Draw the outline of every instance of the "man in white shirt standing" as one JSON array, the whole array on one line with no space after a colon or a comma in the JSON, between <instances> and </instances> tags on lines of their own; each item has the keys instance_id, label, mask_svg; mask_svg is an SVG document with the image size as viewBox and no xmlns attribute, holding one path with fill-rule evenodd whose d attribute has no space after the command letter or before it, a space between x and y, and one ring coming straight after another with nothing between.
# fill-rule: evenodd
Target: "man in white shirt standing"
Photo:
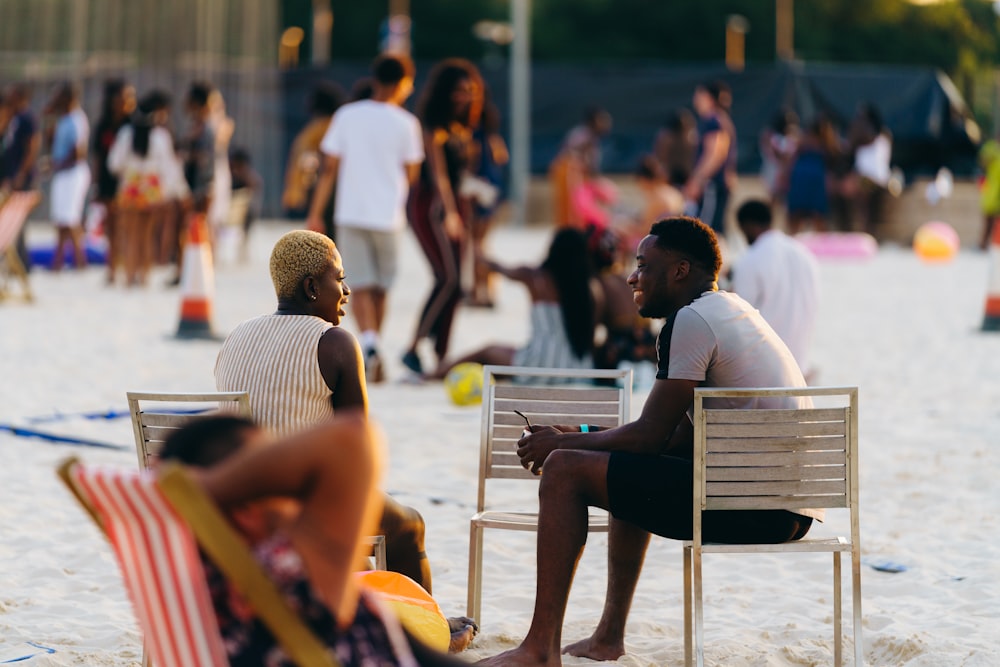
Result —
<instances>
[{"instance_id":1,"label":"man in white shirt standing","mask_svg":"<svg viewBox=\"0 0 1000 667\"><path fill-rule=\"evenodd\" d=\"M741 205L737 212L737 221L749 244L749 248L734 267L731 284L732 290L755 307L789 348L807 379L811 376L809 352L814 333L820 295L818 265L810 251L799 241L779 230L772 228L772 213L769 205L761 200L749 200Z\"/></svg>"},{"instance_id":2,"label":"man in white shirt standing","mask_svg":"<svg viewBox=\"0 0 1000 667\"><path fill-rule=\"evenodd\" d=\"M418 118L401 107L413 90L415 68L408 56L384 53L373 61L374 94L372 98L348 104L338 109L320 145L324 164L310 207L307 222L308 229L323 232L322 213L329 200L334 182L338 182L334 213L339 248L352 289L352 305L360 331L359 339L365 358L366 377L370 383L383 380L383 369L378 349L380 332L385 313L387 293L394 280L397 266L398 237L407 224L406 203L410 186L417 178L424 155L422 133Z\"/></svg>"}]
</instances>

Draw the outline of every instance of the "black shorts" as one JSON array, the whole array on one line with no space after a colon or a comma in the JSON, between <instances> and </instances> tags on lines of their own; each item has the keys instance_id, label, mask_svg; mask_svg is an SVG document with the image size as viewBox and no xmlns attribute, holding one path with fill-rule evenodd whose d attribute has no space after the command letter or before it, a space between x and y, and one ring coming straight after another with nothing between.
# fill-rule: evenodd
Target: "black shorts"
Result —
<instances>
[{"instance_id":1,"label":"black shorts","mask_svg":"<svg viewBox=\"0 0 1000 667\"><path fill-rule=\"evenodd\" d=\"M675 457L616 452L612 452L608 463L607 486L611 514L617 519L629 522L660 536L680 540L688 540L692 538L693 512L693 466L691 461ZM801 539L807 532L812 522L811 518L781 510L718 510L703 513L703 540L707 542L732 543L780 543Z\"/></svg>"}]
</instances>

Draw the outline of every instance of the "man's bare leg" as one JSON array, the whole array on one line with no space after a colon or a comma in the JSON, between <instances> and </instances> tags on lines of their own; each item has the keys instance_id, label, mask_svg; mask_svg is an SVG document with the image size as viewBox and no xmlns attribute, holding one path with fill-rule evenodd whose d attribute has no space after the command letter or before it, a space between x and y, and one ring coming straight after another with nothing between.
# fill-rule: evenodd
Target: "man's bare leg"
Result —
<instances>
[{"instance_id":1,"label":"man's bare leg","mask_svg":"<svg viewBox=\"0 0 1000 667\"><path fill-rule=\"evenodd\" d=\"M527 635L519 647L482 661L477 664L495 667L556 667L561 665L560 645L562 624L575 569L587 538L588 524L588 506L608 507L606 477L609 455L605 452L588 452L573 450L556 450L546 459L539 491L539 524L538 529L536 598L532 621Z\"/></svg>"},{"instance_id":2,"label":"man's bare leg","mask_svg":"<svg viewBox=\"0 0 1000 667\"><path fill-rule=\"evenodd\" d=\"M563 649L563 653L603 661L615 660L625 653L624 641L625 625L650 538L649 533L633 524L611 518L609 534L608 570L608 585L605 603L601 618L594 632L590 637L568 645Z\"/></svg>"}]
</instances>

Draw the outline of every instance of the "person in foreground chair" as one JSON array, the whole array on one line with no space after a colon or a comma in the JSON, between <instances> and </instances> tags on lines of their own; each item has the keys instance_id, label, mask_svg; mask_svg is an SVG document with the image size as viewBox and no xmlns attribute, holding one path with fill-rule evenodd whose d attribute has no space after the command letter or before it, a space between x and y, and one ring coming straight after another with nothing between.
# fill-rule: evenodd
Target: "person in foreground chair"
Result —
<instances>
[{"instance_id":1,"label":"person in foreground chair","mask_svg":"<svg viewBox=\"0 0 1000 667\"><path fill-rule=\"evenodd\" d=\"M176 461L191 467L191 473L243 537L271 579L314 634L333 652L344 667L359 666L461 665L466 664L433 651L408 634L372 594L358 589L353 573L364 557L364 538L377 524L383 498L377 487L383 469L384 447L379 429L355 413L272 443L249 419L226 416L199 418L172 434L162 449L161 461ZM291 664L271 633L253 614L210 560L202 559L228 658L233 666Z\"/></svg>"},{"instance_id":2,"label":"person in foreground chair","mask_svg":"<svg viewBox=\"0 0 1000 667\"><path fill-rule=\"evenodd\" d=\"M694 218L676 217L656 222L637 248L637 267L628 280L641 316L667 319L657 340L658 374L638 420L606 431L587 425L536 426L518 442L518 453L523 466L543 475L539 490L536 597L531 627L520 646L479 663L492 666L561 665L561 652L601 660L614 660L625 654L625 625L651 533L678 540L692 538L693 491L692 426L689 417L697 385L739 387L801 387L806 385L792 354L756 310L739 297L716 289L721 257L716 236L709 226ZM608 553L608 588L602 616L592 636L561 649L561 629L574 572L587 537L588 506L602 507L611 513ZM782 510L716 511L705 516L704 539L719 542L778 543L802 538L821 511L801 510L802 514ZM780 401L747 403L732 401L732 408L801 407Z\"/></svg>"}]
</instances>

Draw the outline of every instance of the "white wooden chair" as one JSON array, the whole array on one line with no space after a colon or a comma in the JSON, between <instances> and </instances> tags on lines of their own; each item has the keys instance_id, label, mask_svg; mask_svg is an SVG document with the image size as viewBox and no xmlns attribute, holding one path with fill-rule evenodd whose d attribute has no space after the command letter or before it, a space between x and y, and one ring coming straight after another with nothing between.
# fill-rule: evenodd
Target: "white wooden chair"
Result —
<instances>
[{"instance_id":1,"label":"white wooden chair","mask_svg":"<svg viewBox=\"0 0 1000 667\"><path fill-rule=\"evenodd\" d=\"M834 663L842 665L841 552L851 554L855 666L863 666L858 497L858 399L856 386L761 389L696 388L694 404L694 487L693 540L684 543L685 637L685 665L704 665L703 643L702 554L710 553L832 552L833 558L833 595ZM709 544L702 541L702 511L760 509L801 509L806 508L846 508L850 515L850 537L809 538L782 544ZM766 400L787 397L822 397L824 403L837 403L837 407L786 409L724 409L725 398L752 398ZM692 657L692 615L694 628L694 653Z\"/></svg>"},{"instance_id":2,"label":"white wooden chair","mask_svg":"<svg viewBox=\"0 0 1000 667\"><path fill-rule=\"evenodd\" d=\"M195 417L223 411L250 419L252 415L247 392L206 392L196 393L126 392L140 469L148 469L164 443L172 433Z\"/></svg>"},{"instance_id":3,"label":"white wooden chair","mask_svg":"<svg viewBox=\"0 0 1000 667\"><path fill-rule=\"evenodd\" d=\"M483 531L487 528L537 532L537 490L534 486L540 478L523 468L516 453L516 444L526 426L525 420L514 411L522 412L534 424L587 424L604 427L618 426L630 418L632 370L578 370L517 367L488 365L484 367L479 481L476 514L470 519L470 543L467 615L481 622ZM524 507L501 509L487 508L487 481L494 478L532 482L532 495L523 502L532 509ZM593 532L607 532L608 516L603 512L590 516L589 529ZM565 380L564 384L533 385L521 383L532 379L542 382ZM598 379L616 382L619 386L595 386L593 381Z\"/></svg>"},{"instance_id":4,"label":"white wooden chair","mask_svg":"<svg viewBox=\"0 0 1000 667\"><path fill-rule=\"evenodd\" d=\"M164 443L173 431L178 429L195 417L224 412L252 419L248 392L232 392L171 393L157 392L126 392L140 468L148 469ZM372 546L375 569L386 570L386 548L384 535L377 535L367 538ZM179 404L191 409L178 409Z\"/></svg>"},{"instance_id":5,"label":"white wooden chair","mask_svg":"<svg viewBox=\"0 0 1000 667\"><path fill-rule=\"evenodd\" d=\"M336 667L339 663L289 605L216 506L176 463L170 463L157 479L149 473L82 465L73 458L61 463L57 474L106 535L117 555L128 594L145 638L143 664L149 666L151 657L156 667L224 667L229 665L197 549L200 546L221 572L243 596L297 665L316 667Z\"/></svg>"}]
</instances>

